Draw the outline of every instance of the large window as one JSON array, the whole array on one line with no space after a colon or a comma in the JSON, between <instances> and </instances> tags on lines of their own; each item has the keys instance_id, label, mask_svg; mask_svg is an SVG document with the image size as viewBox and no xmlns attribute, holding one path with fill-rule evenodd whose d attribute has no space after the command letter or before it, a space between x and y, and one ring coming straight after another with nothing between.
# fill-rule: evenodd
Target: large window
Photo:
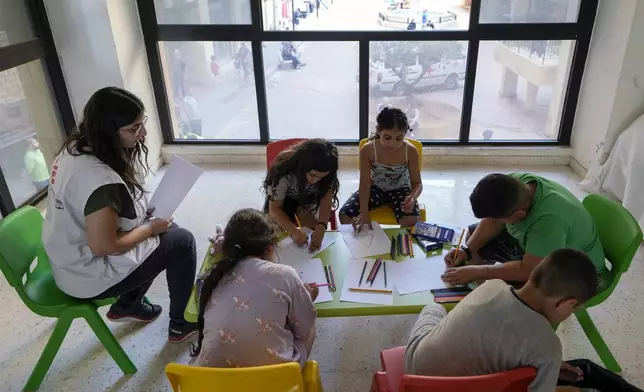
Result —
<instances>
[{"instance_id":1,"label":"large window","mask_svg":"<svg viewBox=\"0 0 644 392\"><path fill-rule=\"evenodd\" d=\"M356 140L359 136L359 86L356 77L358 66L358 42L337 42L316 41L312 42L292 42L297 57L289 62L282 61L282 45L278 42L265 42L263 52L270 135L270 139L278 139L312 137L323 137L336 140Z\"/></svg>"},{"instance_id":2,"label":"large window","mask_svg":"<svg viewBox=\"0 0 644 392\"><path fill-rule=\"evenodd\" d=\"M267 143L272 140L299 137L323 137L342 143L355 143L373 132L376 116L383 107L399 107L406 112L414 132L410 135L428 144L481 145L487 144L510 145L569 144L578 96L598 0L330 0L138 0L165 143Z\"/></svg>"},{"instance_id":3,"label":"large window","mask_svg":"<svg viewBox=\"0 0 644 392\"><path fill-rule=\"evenodd\" d=\"M21 205L34 202L43 197L48 186L49 168L48 164L60 147L65 129L72 129L74 120L57 57L46 20L42 1L0 0L0 216L5 216Z\"/></svg>"}]
</instances>

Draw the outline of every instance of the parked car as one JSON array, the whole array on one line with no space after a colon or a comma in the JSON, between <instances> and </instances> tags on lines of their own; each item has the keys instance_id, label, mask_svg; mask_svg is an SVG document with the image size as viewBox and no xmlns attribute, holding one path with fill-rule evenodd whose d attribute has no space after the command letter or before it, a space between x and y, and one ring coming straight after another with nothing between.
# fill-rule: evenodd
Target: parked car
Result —
<instances>
[{"instance_id":1,"label":"parked car","mask_svg":"<svg viewBox=\"0 0 644 392\"><path fill-rule=\"evenodd\" d=\"M371 60L370 71L370 87L373 92L388 95L404 95L411 88L415 90L423 90L439 88L454 89L459 86L459 81L465 79L466 67L466 55L462 46L458 43L454 43L454 50L446 51L440 59L425 64L422 60L422 53L417 53L406 58L399 66L395 66L392 70L392 65L382 60Z\"/></svg>"}]
</instances>

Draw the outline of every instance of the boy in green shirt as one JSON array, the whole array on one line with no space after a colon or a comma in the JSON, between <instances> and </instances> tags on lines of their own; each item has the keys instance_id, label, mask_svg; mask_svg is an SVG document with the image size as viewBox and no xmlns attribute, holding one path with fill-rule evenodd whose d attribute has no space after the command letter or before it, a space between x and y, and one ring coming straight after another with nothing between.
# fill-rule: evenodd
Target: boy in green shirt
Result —
<instances>
[{"instance_id":1,"label":"boy in green shirt","mask_svg":"<svg viewBox=\"0 0 644 392\"><path fill-rule=\"evenodd\" d=\"M474 281L493 279L518 282L526 282L532 271L550 252L562 248L571 248L585 252L591 259L600 279L600 292L609 284L608 272L605 267L604 252L593 219L579 200L568 189L553 181L530 173L488 174L476 186L470 197L474 215L482 221L470 227L465 246L446 254L445 261L449 267L443 278L449 284L462 284ZM455 268L455 257L460 262L467 261L467 266Z\"/></svg>"}]
</instances>

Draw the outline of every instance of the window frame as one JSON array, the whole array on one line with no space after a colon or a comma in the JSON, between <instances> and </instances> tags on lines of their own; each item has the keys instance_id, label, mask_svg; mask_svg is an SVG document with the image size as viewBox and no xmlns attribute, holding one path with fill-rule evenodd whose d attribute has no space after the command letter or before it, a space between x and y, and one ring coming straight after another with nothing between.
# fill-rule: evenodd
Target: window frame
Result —
<instances>
[{"instance_id":1,"label":"window frame","mask_svg":"<svg viewBox=\"0 0 644 392\"><path fill-rule=\"evenodd\" d=\"M44 0L34 0L26 2L33 25L35 38L22 42L0 47L0 72L8 70L33 61L40 60L43 65L55 101L53 105L57 108L64 131L68 136L75 128L75 120L72 107L59 58L56 49L52 32L46 12ZM46 190L42 190L26 200L20 205L15 205L9 188L1 168L0 169L0 212L4 218L18 208L24 205L33 205L45 198L47 194Z\"/></svg>"},{"instance_id":2,"label":"window frame","mask_svg":"<svg viewBox=\"0 0 644 392\"><path fill-rule=\"evenodd\" d=\"M252 25L157 24L154 0L137 0L146 49L164 143L169 144L227 145L265 145L271 141L267 108L262 42L273 41L355 41L359 42L359 139L350 141L334 141L340 145L355 145L369 134L369 42L377 41L464 41L468 43L467 59L460 127L458 140L441 140L421 139L424 146L570 146L571 136L583 74L588 53L599 0L584 0L580 2L577 22L545 23L479 23L482 0L471 0L469 30L426 30L410 32L404 31L264 31L262 1L251 0ZM498 40L572 40L575 46L563 99L563 107L557 140L469 140L480 41L496 41ZM251 42L259 123L259 140L176 140L174 136L159 48L160 41L242 41Z\"/></svg>"}]
</instances>

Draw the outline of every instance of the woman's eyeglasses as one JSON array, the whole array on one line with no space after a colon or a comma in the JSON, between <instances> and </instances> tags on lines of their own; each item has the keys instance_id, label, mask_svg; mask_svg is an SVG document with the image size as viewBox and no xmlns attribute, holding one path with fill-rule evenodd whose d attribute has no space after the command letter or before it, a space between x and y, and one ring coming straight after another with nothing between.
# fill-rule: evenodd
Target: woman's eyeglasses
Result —
<instances>
[{"instance_id":1,"label":"woman's eyeglasses","mask_svg":"<svg viewBox=\"0 0 644 392\"><path fill-rule=\"evenodd\" d=\"M123 130L131 134L136 137L147 123L149 117L145 116L143 120L141 122L133 124L132 125L129 129L125 129Z\"/></svg>"}]
</instances>

